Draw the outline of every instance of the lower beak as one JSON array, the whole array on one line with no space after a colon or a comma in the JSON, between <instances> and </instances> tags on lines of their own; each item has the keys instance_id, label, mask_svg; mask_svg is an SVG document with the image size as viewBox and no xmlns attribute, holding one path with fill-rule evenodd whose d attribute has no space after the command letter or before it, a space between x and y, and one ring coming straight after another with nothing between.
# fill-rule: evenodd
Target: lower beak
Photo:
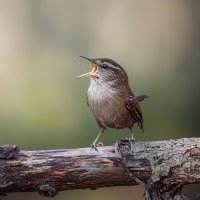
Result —
<instances>
[{"instance_id":1,"label":"lower beak","mask_svg":"<svg viewBox=\"0 0 200 200\"><path fill-rule=\"evenodd\" d=\"M88 77L95 76L96 75L97 69L97 64L94 63L93 60L87 58L82 56L79 56L90 61L91 63L92 61L92 68L91 72L86 73L81 75L75 78L80 78L86 76L90 76Z\"/></svg>"}]
</instances>

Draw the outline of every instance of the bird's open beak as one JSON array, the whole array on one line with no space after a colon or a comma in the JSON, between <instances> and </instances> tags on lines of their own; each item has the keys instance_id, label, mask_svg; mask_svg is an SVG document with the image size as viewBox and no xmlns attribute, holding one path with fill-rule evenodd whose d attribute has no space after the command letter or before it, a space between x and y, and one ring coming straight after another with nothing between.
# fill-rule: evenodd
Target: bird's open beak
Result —
<instances>
[{"instance_id":1,"label":"bird's open beak","mask_svg":"<svg viewBox=\"0 0 200 200\"><path fill-rule=\"evenodd\" d=\"M83 56L79 56L82 58L89 60L92 64L92 68L91 72L86 73L81 75L75 78L80 78L86 76L90 76L88 77L95 76L96 76L97 68L97 64L95 64L93 60Z\"/></svg>"}]
</instances>

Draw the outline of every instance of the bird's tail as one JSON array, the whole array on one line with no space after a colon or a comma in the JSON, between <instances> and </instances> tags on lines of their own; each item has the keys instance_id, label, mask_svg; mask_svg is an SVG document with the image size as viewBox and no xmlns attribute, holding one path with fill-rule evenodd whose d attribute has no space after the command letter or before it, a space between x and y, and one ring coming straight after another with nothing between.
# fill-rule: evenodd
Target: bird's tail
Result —
<instances>
[{"instance_id":1,"label":"bird's tail","mask_svg":"<svg viewBox=\"0 0 200 200\"><path fill-rule=\"evenodd\" d=\"M138 102L142 101L147 98L149 98L149 96L147 95L140 95L136 97L136 98Z\"/></svg>"}]
</instances>

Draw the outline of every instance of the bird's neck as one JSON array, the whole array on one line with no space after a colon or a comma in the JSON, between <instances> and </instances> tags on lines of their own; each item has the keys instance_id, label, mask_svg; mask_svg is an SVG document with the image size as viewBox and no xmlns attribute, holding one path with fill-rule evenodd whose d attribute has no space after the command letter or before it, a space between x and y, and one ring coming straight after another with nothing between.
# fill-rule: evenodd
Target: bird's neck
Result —
<instances>
[{"instance_id":1,"label":"bird's neck","mask_svg":"<svg viewBox=\"0 0 200 200\"><path fill-rule=\"evenodd\" d=\"M132 93L130 89L130 87L128 81L124 81L121 79L114 79L107 81L104 80L99 78L91 78L90 80L90 84L89 88L93 90L97 90L96 92L98 92L98 90L105 93L113 95L116 94L121 94L126 96L125 93L128 94Z\"/></svg>"}]
</instances>

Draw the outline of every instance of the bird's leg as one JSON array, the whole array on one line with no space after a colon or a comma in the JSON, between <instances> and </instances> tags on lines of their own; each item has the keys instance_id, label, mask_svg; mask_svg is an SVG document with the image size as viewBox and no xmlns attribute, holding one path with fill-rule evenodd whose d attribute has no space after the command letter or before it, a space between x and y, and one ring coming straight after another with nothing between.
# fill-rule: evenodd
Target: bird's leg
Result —
<instances>
[{"instance_id":1,"label":"bird's leg","mask_svg":"<svg viewBox=\"0 0 200 200\"><path fill-rule=\"evenodd\" d=\"M104 133L105 128L100 128L100 130L96 138L94 141L91 146L92 148L95 148L96 151L98 146L100 146L100 144L98 144L98 141L101 136ZM101 143L102 144L102 143ZM101 146L102 146L102 145Z\"/></svg>"},{"instance_id":2,"label":"bird's leg","mask_svg":"<svg viewBox=\"0 0 200 200\"><path fill-rule=\"evenodd\" d=\"M135 142L135 138L134 133L132 128L130 129L131 133L131 142Z\"/></svg>"},{"instance_id":3,"label":"bird's leg","mask_svg":"<svg viewBox=\"0 0 200 200\"><path fill-rule=\"evenodd\" d=\"M135 138L133 130L133 128L130 128L131 135L130 142L131 148L131 152L133 152L133 148L134 150L133 145L135 142Z\"/></svg>"},{"instance_id":4,"label":"bird's leg","mask_svg":"<svg viewBox=\"0 0 200 200\"><path fill-rule=\"evenodd\" d=\"M135 137L133 131L131 131L131 141L134 142L135 142Z\"/></svg>"}]
</instances>

